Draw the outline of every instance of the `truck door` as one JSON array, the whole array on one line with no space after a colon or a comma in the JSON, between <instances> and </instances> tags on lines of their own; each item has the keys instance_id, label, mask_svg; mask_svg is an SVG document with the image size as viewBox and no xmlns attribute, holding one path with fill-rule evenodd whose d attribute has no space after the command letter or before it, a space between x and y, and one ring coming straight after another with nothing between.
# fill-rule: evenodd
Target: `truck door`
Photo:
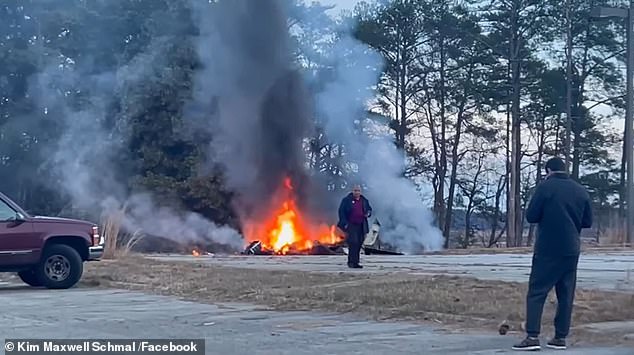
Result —
<instances>
[{"instance_id":1,"label":"truck door","mask_svg":"<svg viewBox=\"0 0 634 355\"><path fill-rule=\"evenodd\" d=\"M0 198L0 267L15 266L19 266L24 264L33 259L34 251L32 247L34 235L33 226L31 222L25 221L20 219L17 212L4 201Z\"/></svg>"}]
</instances>

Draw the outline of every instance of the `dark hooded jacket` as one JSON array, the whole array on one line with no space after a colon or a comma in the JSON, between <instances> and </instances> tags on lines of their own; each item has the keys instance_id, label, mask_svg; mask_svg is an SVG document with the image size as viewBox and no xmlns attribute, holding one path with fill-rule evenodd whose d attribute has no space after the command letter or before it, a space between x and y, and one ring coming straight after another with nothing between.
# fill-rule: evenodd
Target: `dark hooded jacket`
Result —
<instances>
[{"instance_id":1,"label":"dark hooded jacket","mask_svg":"<svg viewBox=\"0 0 634 355\"><path fill-rule=\"evenodd\" d=\"M547 256L574 256L580 254L580 235L582 228L592 228L593 217L590 197L585 188L570 178L564 173L555 173L538 185L526 211L526 218L529 223L538 224L537 236L534 248L535 254Z\"/></svg>"},{"instance_id":2,"label":"dark hooded jacket","mask_svg":"<svg viewBox=\"0 0 634 355\"><path fill-rule=\"evenodd\" d=\"M353 208L352 203L354 197L352 193L350 193L345 197L343 198L340 204L338 212L339 220L337 226L342 230L346 231L349 223L348 218ZM360 198L363 203L363 211L365 216L371 216L372 209L368 200L361 194ZM369 226L367 217L365 217L363 224L364 235L369 232Z\"/></svg>"}]
</instances>

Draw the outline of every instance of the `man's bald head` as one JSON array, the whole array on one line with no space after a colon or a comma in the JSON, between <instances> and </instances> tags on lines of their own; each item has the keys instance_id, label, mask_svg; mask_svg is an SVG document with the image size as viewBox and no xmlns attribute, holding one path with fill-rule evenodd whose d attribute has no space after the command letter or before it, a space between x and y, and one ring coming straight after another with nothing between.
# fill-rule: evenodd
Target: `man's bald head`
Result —
<instances>
[{"instance_id":1,"label":"man's bald head","mask_svg":"<svg viewBox=\"0 0 634 355\"><path fill-rule=\"evenodd\" d=\"M354 184L352 188L352 193L354 198L357 199L361 196L361 185L357 184Z\"/></svg>"}]
</instances>

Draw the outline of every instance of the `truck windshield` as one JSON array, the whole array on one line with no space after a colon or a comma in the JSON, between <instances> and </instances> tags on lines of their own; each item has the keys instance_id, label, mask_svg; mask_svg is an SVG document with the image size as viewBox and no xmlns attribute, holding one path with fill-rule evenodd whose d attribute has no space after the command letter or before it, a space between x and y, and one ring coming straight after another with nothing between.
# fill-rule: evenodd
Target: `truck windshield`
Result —
<instances>
[{"instance_id":1,"label":"truck windshield","mask_svg":"<svg viewBox=\"0 0 634 355\"><path fill-rule=\"evenodd\" d=\"M16 212L8 205L4 202L5 201L0 200L0 221L7 221L15 219L16 215Z\"/></svg>"}]
</instances>

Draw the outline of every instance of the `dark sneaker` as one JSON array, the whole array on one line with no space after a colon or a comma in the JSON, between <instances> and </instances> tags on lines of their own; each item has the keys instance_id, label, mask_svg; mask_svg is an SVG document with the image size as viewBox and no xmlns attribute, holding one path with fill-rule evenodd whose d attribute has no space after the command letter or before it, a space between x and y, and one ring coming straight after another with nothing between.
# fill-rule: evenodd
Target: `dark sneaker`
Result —
<instances>
[{"instance_id":1,"label":"dark sneaker","mask_svg":"<svg viewBox=\"0 0 634 355\"><path fill-rule=\"evenodd\" d=\"M540 342L538 338L534 338L528 337L524 339L524 340L517 344L512 347L513 350L526 351L534 351L541 350Z\"/></svg>"},{"instance_id":2,"label":"dark sneaker","mask_svg":"<svg viewBox=\"0 0 634 355\"><path fill-rule=\"evenodd\" d=\"M565 339L554 338L548 342L547 345L548 348L559 350L563 350L567 349Z\"/></svg>"},{"instance_id":3,"label":"dark sneaker","mask_svg":"<svg viewBox=\"0 0 634 355\"><path fill-rule=\"evenodd\" d=\"M361 269L364 267L361 265L357 264L352 266L354 267L352 268L356 268Z\"/></svg>"}]
</instances>

